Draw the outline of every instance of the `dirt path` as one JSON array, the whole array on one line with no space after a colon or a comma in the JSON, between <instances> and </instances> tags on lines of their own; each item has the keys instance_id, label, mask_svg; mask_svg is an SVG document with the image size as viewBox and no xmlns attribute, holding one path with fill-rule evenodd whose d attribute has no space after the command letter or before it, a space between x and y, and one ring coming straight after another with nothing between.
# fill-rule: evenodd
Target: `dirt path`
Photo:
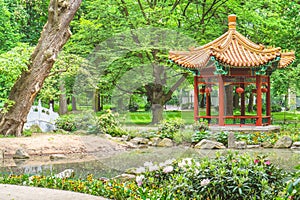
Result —
<instances>
[{"instance_id":1,"label":"dirt path","mask_svg":"<svg viewBox=\"0 0 300 200\"><path fill-rule=\"evenodd\" d=\"M27 162L40 162L44 163L49 161L49 155L56 154L64 154L68 158L68 162L72 162L94 160L93 153L97 153L98 158L99 155L108 156L115 153L121 152L127 150L124 146L116 142L106 138L102 135L72 135L50 134L35 134L31 137L5 138L0 138L0 156L4 155L6 166L13 166L14 164L9 162L13 162L12 157L15 153L17 149L22 149L29 154L31 158ZM52 161L52 163L57 162L64 162L62 161Z\"/></svg>"}]
</instances>

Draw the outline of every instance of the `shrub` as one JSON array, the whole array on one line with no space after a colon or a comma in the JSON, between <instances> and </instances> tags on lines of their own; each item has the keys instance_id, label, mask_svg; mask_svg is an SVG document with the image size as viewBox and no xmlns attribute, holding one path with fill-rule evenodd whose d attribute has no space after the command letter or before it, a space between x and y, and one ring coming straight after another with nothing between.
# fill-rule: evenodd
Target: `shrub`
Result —
<instances>
[{"instance_id":1,"label":"shrub","mask_svg":"<svg viewBox=\"0 0 300 200\"><path fill-rule=\"evenodd\" d=\"M156 171L149 170L142 174L137 179L137 185L140 189L133 191L131 195L143 199L150 198L154 196L163 199L186 199L187 196L190 199L204 199L231 200L268 199L272 199L277 196L284 186L285 173L263 157L259 157L253 160L249 154L238 155L237 153L230 152L226 155L222 156L218 153L216 159L205 159L201 160L191 159L184 159L177 162L173 162L164 166L160 165Z\"/></svg>"},{"instance_id":2,"label":"shrub","mask_svg":"<svg viewBox=\"0 0 300 200\"><path fill-rule=\"evenodd\" d=\"M116 119L118 118L118 114L116 113L112 113L112 111L111 110L107 110L107 111L98 117L97 122L97 130L104 134L108 134L112 136L121 136L126 134L126 133L121 127L120 122Z\"/></svg>"},{"instance_id":3,"label":"shrub","mask_svg":"<svg viewBox=\"0 0 300 200\"><path fill-rule=\"evenodd\" d=\"M172 139L174 138L174 134L178 132L180 129L184 127L184 120L180 118L174 118L176 119L168 120L163 120L159 125L157 133L160 138L167 138Z\"/></svg>"},{"instance_id":4,"label":"shrub","mask_svg":"<svg viewBox=\"0 0 300 200\"><path fill-rule=\"evenodd\" d=\"M63 115L61 116L57 119L55 123L56 127L56 128L65 130L66 131L75 131L76 129L76 123L74 115Z\"/></svg>"}]
</instances>

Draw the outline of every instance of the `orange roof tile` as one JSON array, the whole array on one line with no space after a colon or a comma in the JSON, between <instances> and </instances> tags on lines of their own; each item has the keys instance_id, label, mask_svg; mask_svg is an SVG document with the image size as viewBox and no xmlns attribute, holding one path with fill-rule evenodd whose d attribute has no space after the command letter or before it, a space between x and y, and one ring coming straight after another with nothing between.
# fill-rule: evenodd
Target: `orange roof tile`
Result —
<instances>
[{"instance_id":1,"label":"orange roof tile","mask_svg":"<svg viewBox=\"0 0 300 200\"><path fill-rule=\"evenodd\" d=\"M200 47L192 49L189 51L169 51L169 59L178 64L184 67L189 68L201 68L208 67L210 58L214 56L216 60L225 65L233 67L241 68L258 67L266 64L273 60L277 57L281 57L278 68L283 68L292 63L295 58L295 52L281 53L281 48L266 48L265 46L256 44L251 41L238 32L236 30L236 15L229 15L228 20L229 30L221 36L213 41Z\"/></svg>"}]
</instances>

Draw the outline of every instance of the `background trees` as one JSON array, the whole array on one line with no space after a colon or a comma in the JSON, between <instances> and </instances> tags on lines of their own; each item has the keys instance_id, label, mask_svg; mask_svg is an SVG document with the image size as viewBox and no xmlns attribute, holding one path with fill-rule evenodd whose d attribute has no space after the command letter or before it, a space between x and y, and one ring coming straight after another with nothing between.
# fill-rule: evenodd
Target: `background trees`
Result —
<instances>
[{"instance_id":1,"label":"background trees","mask_svg":"<svg viewBox=\"0 0 300 200\"><path fill-rule=\"evenodd\" d=\"M169 64L167 60L168 51L172 49L186 49L192 46L200 46L216 38L227 31L227 15L233 13L237 14L237 30L255 42L273 46L280 46L285 49L299 49L300 26L299 11L300 6L299 1L282 0L278 1L272 0L265 1L259 0L250 1L240 0L197 0L193 1L187 0L166 1L114 0L109 1L97 0L86 0L82 4L71 23L72 37L65 46L63 55L57 66L57 70L61 72L47 80L40 95L46 102L58 98L64 85L66 90L67 98L75 97L71 88L79 78L85 78L91 90L95 97L117 95L115 96L125 95L129 96L136 95L144 96L150 105L160 105L160 107L168 101L172 95L169 91L175 90L177 81L181 82L183 76L188 82L193 75L187 74L177 66ZM30 45L36 45L43 26L47 20L47 14L48 0L19 0L15 1L7 0L0 0L0 21L2 30L0 36L2 56L9 57L18 49L13 49L22 41ZM300 72L299 59L297 59L294 64L284 70L277 70L272 76L273 96L279 98L291 91L296 92L299 85L298 77ZM6 86L1 88L1 98L6 99L12 84L19 76L20 72L25 69L26 62L15 64L20 62L11 61L14 66L2 65L0 81ZM132 77L131 82L123 82L122 77L136 69L144 68L152 69L151 78L132 91L127 91L125 84L135 84L144 81L143 78ZM161 84L169 78L172 79L173 86ZM85 66L77 73L80 62L85 62ZM8 75L8 71L14 69L19 73L12 73ZM161 118L160 113L156 119L152 122L158 122ZM60 70L66 67L70 69L65 73ZM166 69L173 72L164 76ZM123 91L123 93L115 93L116 90ZM299 51L296 51L296 57L299 57ZM140 69L141 77L145 77ZM156 111L161 113L161 107ZM67 109L62 109L63 114ZM100 106L94 109L99 110Z\"/></svg>"}]
</instances>

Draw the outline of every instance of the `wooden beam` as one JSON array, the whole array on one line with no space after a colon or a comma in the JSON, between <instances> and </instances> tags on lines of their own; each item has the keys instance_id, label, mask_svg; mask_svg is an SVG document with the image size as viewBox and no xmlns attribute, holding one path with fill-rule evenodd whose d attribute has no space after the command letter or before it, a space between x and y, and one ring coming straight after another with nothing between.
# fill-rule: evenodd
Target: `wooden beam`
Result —
<instances>
[{"instance_id":1,"label":"wooden beam","mask_svg":"<svg viewBox=\"0 0 300 200\"><path fill-rule=\"evenodd\" d=\"M199 110L198 105L199 99L198 94L199 96L198 81L198 77L197 72L194 77L194 121L197 121L199 117Z\"/></svg>"},{"instance_id":2,"label":"wooden beam","mask_svg":"<svg viewBox=\"0 0 300 200\"><path fill-rule=\"evenodd\" d=\"M257 75L256 77L256 81L257 97L256 99L257 103L256 101L257 113L257 117L258 117L256 122L256 126L262 126L262 93L261 88L262 86L261 75Z\"/></svg>"}]
</instances>

